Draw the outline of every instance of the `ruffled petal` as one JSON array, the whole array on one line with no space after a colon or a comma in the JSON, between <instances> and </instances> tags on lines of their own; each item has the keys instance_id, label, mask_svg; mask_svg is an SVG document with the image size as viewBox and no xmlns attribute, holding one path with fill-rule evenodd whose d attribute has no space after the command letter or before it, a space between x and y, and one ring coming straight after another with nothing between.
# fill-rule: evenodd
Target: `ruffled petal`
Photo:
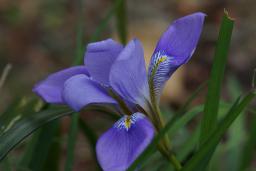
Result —
<instances>
[{"instance_id":1,"label":"ruffled petal","mask_svg":"<svg viewBox=\"0 0 256 171\"><path fill-rule=\"evenodd\" d=\"M127 169L133 162L143 151L150 143L154 136L154 128L150 121L141 113L136 113L130 116L125 116L115 123L113 127L103 134L99 139L96 146L97 157L99 162L101 166L104 171L123 171Z\"/></svg>"},{"instance_id":2,"label":"ruffled petal","mask_svg":"<svg viewBox=\"0 0 256 171\"><path fill-rule=\"evenodd\" d=\"M67 80L64 84L63 93L63 98L66 103L72 108L76 111L78 111L84 107L89 104L98 103L109 103L116 104L116 101L108 95L107 91L97 82L88 77L84 75L76 75Z\"/></svg>"},{"instance_id":3,"label":"ruffled petal","mask_svg":"<svg viewBox=\"0 0 256 171\"><path fill-rule=\"evenodd\" d=\"M83 66L75 66L77 67L73 67L59 71L50 75L44 80L40 82L34 86L33 91L34 92L37 94L47 102L50 103L64 103L63 99L62 98L62 91L64 83L66 80L75 75L81 74L88 75L89 75L86 68Z\"/></svg>"},{"instance_id":4,"label":"ruffled petal","mask_svg":"<svg viewBox=\"0 0 256 171\"><path fill-rule=\"evenodd\" d=\"M158 102L164 84L176 70L176 69L189 60L194 52L200 36L202 30L205 14L201 13L195 13L190 15L183 17L173 22L167 30L162 36L159 41L157 45L154 53L152 56L148 72L149 84L150 88L151 96L155 98L156 102Z\"/></svg>"},{"instance_id":5,"label":"ruffled petal","mask_svg":"<svg viewBox=\"0 0 256 171\"><path fill-rule=\"evenodd\" d=\"M133 103L138 104L142 106L145 106L145 99L149 99L149 92L147 78L145 63L144 58L143 49L140 42L136 39L132 40L128 44L120 54L114 63L111 69L110 74L110 84L115 91L125 99Z\"/></svg>"},{"instance_id":6,"label":"ruffled petal","mask_svg":"<svg viewBox=\"0 0 256 171\"><path fill-rule=\"evenodd\" d=\"M109 75L110 69L113 63L116 59L120 52L122 51L123 47L122 45L118 43L111 39L108 39L103 41L92 43L90 43L87 47L87 48L84 61L87 68L91 76L96 80L104 84L108 85L109 83Z\"/></svg>"}]
</instances>

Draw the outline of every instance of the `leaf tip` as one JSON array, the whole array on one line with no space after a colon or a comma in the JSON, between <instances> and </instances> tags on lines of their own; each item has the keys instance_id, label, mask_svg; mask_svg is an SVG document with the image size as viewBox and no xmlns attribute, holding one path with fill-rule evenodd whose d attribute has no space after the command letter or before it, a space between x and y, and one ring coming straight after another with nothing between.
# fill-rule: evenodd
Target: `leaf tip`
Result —
<instances>
[{"instance_id":1,"label":"leaf tip","mask_svg":"<svg viewBox=\"0 0 256 171\"><path fill-rule=\"evenodd\" d=\"M235 18L231 17L229 14L228 10L225 8L224 9L224 13L226 17L230 20L235 21Z\"/></svg>"}]
</instances>

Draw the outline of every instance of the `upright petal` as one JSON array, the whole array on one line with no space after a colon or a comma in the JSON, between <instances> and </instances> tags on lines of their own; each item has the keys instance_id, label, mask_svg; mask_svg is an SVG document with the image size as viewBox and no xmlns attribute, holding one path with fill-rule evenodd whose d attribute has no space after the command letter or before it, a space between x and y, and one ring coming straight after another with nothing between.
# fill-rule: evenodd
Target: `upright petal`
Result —
<instances>
[{"instance_id":1,"label":"upright petal","mask_svg":"<svg viewBox=\"0 0 256 171\"><path fill-rule=\"evenodd\" d=\"M159 97L165 82L166 82L177 68L188 61L191 57L194 52L200 36L205 16L205 14L201 13L195 13L190 15L183 17L173 22L167 30L161 37L157 45L154 53L152 56L149 68L148 75L150 89L151 95L156 101L159 101Z\"/></svg>"},{"instance_id":2,"label":"upright petal","mask_svg":"<svg viewBox=\"0 0 256 171\"><path fill-rule=\"evenodd\" d=\"M114 63L111 69L110 74L110 84L113 88L116 91L125 99L139 105L144 106L145 101L149 96L147 79L145 63L144 58L143 49L140 42L136 39L131 41L128 44L120 54Z\"/></svg>"},{"instance_id":3,"label":"upright petal","mask_svg":"<svg viewBox=\"0 0 256 171\"><path fill-rule=\"evenodd\" d=\"M78 111L84 107L89 104L96 103L111 103L115 104L116 102L114 99L109 96L107 92L99 83L84 75L76 75L67 80L64 84L63 93L63 98L66 103L72 108L76 111Z\"/></svg>"},{"instance_id":4,"label":"upright petal","mask_svg":"<svg viewBox=\"0 0 256 171\"><path fill-rule=\"evenodd\" d=\"M110 69L113 63L123 48L124 47L120 44L111 39L108 39L103 41L92 43L90 43L87 47L87 49L85 55L85 64L91 76L96 80L104 84L108 85L109 83L109 75Z\"/></svg>"},{"instance_id":5,"label":"upright petal","mask_svg":"<svg viewBox=\"0 0 256 171\"><path fill-rule=\"evenodd\" d=\"M62 98L62 92L63 86L65 81L71 77L78 74L82 74L89 75L85 67L83 66L75 66L77 67L73 67L59 71L50 75L44 80L35 85L33 89L33 92L37 93L39 96L43 98L46 102L51 103L64 103L63 99Z\"/></svg>"},{"instance_id":6,"label":"upright petal","mask_svg":"<svg viewBox=\"0 0 256 171\"><path fill-rule=\"evenodd\" d=\"M97 157L99 162L101 166L104 171L123 171L127 169L133 162L143 151L148 145L151 141L154 136L154 128L150 121L141 113L136 113L130 116L125 116L115 123L113 127L103 134L99 139L96 146Z\"/></svg>"},{"instance_id":7,"label":"upright petal","mask_svg":"<svg viewBox=\"0 0 256 171\"><path fill-rule=\"evenodd\" d=\"M181 18L174 21L169 27L166 32L164 32L159 41L156 47L155 52L164 51L168 56L172 56L182 58L184 59L180 61L187 61L189 57L190 58L194 51L198 42L201 33L204 20L206 14L198 12Z\"/></svg>"}]
</instances>

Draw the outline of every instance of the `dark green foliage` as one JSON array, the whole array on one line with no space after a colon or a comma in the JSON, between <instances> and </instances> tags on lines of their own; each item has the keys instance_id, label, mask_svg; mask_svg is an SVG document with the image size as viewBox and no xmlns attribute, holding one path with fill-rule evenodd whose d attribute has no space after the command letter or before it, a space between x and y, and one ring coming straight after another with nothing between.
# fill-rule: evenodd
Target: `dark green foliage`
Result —
<instances>
[{"instance_id":1,"label":"dark green foliage","mask_svg":"<svg viewBox=\"0 0 256 171\"><path fill-rule=\"evenodd\" d=\"M233 20L229 18L228 13L227 15L226 11L223 17L218 40L212 67L211 74L208 85L208 92L205 104L204 112L203 117L201 123L201 128L200 139L199 144L202 145L207 139L216 126L217 125L218 109L220 98L221 88L222 82L224 75L225 67L227 60L229 47L233 28L234 22Z\"/></svg>"}]
</instances>

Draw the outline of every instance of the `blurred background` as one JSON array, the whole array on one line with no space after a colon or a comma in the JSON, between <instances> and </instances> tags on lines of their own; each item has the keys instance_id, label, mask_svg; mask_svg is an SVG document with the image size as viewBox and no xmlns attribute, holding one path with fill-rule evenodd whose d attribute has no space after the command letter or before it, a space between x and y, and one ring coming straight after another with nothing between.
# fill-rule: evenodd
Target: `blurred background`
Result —
<instances>
[{"instance_id":1,"label":"blurred background","mask_svg":"<svg viewBox=\"0 0 256 171\"><path fill-rule=\"evenodd\" d=\"M83 0L81 4L74 0L0 0L0 74L7 73L4 81L0 82L0 114L4 111L13 100L24 95L28 97L33 96L31 90L34 84L51 73L70 66L76 55L77 19L82 18L84 47L102 21L106 17L113 6L114 1L108 0ZM130 0L126 2L127 32L129 40L135 37L140 39L144 47L146 61L149 61L158 39L172 21L180 17L197 11L201 11L207 14L206 20L201 38L196 51L191 61L176 72L166 86L162 99L162 106L175 111L182 105L187 98L197 87L208 79L210 71L223 10L225 7L229 12L230 16L236 20L232 38L222 95L224 100L231 101L240 94L250 88L253 72L256 67L256 49L255 45L256 35L256 0L218 0L212 1L190 0ZM79 136L77 143L74 170L95 170L96 165L89 147L88 142L83 136ZM90 125L100 133L111 125L112 120L107 123L100 122L106 118L93 114L81 115ZM97 40L105 39L110 37L119 41L115 15L108 22ZM239 143L243 143L246 136L246 132L250 127L250 115L246 115L240 124L241 128L238 143L231 147L239 148ZM69 125L69 117L61 119L62 125L61 130L64 135L61 141L62 160L65 161L66 135ZM20 145L13 153L11 162L15 163L15 158L22 153L24 146ZM205 89L194 102L195 105L202 103L206 93ZM194 120L183 134L192 129L199 123ZM177 149L182 141L177 134ZM229 148L222 147L226 153ZM256 168L256 163L252 163L252 167ZM77 10L82 8L82 13Z\"/></svg>"}]
</instances>

